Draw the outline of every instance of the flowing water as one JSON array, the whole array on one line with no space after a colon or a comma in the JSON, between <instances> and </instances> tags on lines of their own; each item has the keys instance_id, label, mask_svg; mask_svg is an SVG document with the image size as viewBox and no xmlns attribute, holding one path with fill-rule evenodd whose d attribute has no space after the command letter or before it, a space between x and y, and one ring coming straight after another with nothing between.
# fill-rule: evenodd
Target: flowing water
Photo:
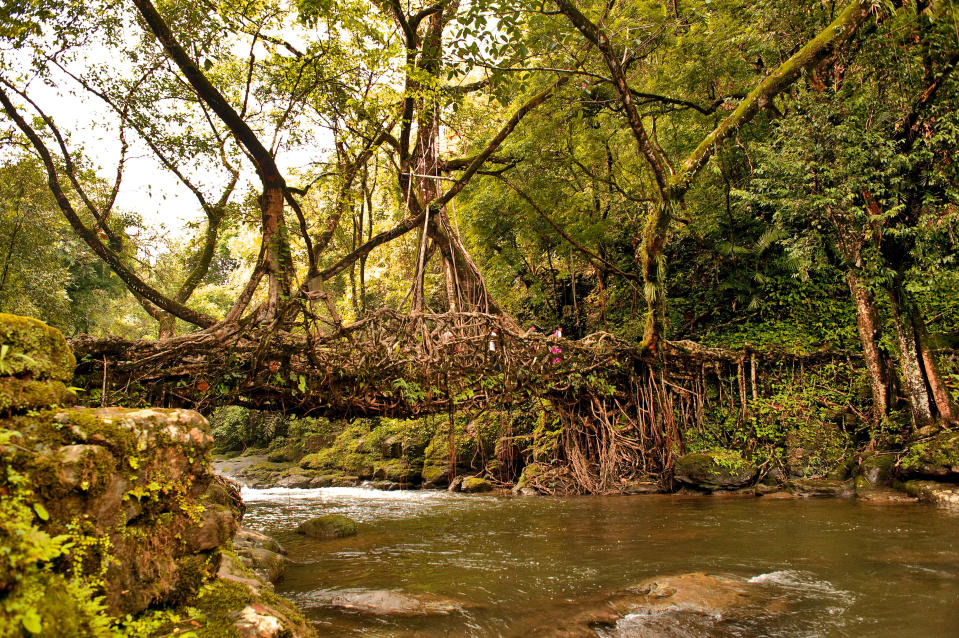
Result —
<instances>
[{"instance_id":1,"label":"flowing water","mask_svg":"<svg viewBox=\"0 0 959 638\"><path fill-rule=\"evenodd\" d=\"M285 545L293 562L276 591L298 603L323 636L498 636L581 635L584 626L574 621L578 613L603 606L609 596L654 577L696 572L722 575L757 595L755 604L709 612L669 607L630 613L613 626L594 630L597 636L850 636L959 637L959 512L917 505L870 505L848 500L784 500L673 496L518 498L425 491L387 492L357 488L243 490L248 509L244 525L267 532ZM329 513L345 514L360 523L357 537L320 541L292 533L299 521ZM414 603L407 615L370 610L386 595Z\"/></svg>"}]
</instances>

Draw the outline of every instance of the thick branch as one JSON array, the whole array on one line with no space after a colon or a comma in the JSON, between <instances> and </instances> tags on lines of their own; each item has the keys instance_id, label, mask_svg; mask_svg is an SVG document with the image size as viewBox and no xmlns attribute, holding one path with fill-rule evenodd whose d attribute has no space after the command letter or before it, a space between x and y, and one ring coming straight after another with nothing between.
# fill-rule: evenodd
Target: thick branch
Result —
<instances>
[{"instance_id":1,"label":"thick branch","mask_svg":"<svg viewBox=\"0 0 959 638\"><path fill-rule=\"evenodd\" d=\"M51 154L37 133L24 119L16 109L5 92L0 89L0 103L7 114L27 137L40 156L47 173L49 186L62 212L77 233L100 258L104 260L134 294L142 297L166 311L190 323L203 327L209 327L216 323L213 318L193 310L176 301L170 299L145 282L123 264L121 258L102 243L96 233L85 226L62 189Z\"/></svg>"},{"instance_id":2,"label":"thick branch","mask_svg":"<svg viewBox=\"0 0 959 638\"><path fill-rule=\"evenodd\" d=\"M170 57L184 75L199 97L215 112L250 155L261 178L278 178L280 174L273 157L249 126L203 73L177 41L169 27L149 0L133 0L150 29L160 42Z\"/></svg>"},{"instance_id":3,"label":"thick branch","mask_svg":"<svg viewBox=\"0 0 959 638\"><path fill-rule=\"evenodd\" d=\"M680 170L669 182L674 195L681 195L688 190L699 171L703 168L719 145L734 134L757 113L793 83L804 70L816 64L830 54L845 40L851 36L866 19L873 5L870 0L855 0L847 5L834 21L752 90L737 108L706 136L682 164Z\"/></svg>"},{"instance_id":4,"label":"thick branch","mask_svg":"<svg viewBox=\"0 0 959 638\"><path fill-rule=\"evenodd\" d=\"M333 265L320 272L318 276L321 281L325 281L344 271L359 259L368 255L374 249L405 234L418 227L423 222L424 216L422 213L413 217L407 217L396 226L388 231L381 232Z\"/></svg>"},{"instance_id":5,"label":"thick branch","mask_svg":"<svg viewBox=\"0 0 959 638\"><path fill-rule=\"evenodd\" d=\"M433 210L439 210L463 189L474 175L495 152L527 114L548 100L558 88L564 85L569 80L568 76L563 76L550 87L533 97L519 108L504 125L501 129L480 153L474 157L463 173L446 193L429 204Z\"/></svg>"}]
</instances>

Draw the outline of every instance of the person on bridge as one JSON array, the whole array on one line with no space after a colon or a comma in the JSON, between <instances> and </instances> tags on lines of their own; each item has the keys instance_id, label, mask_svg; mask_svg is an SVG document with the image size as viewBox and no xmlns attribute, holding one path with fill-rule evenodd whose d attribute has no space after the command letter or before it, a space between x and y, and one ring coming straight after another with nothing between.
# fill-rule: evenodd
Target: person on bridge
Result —
<instances>
[{"instance_id":1,"label":"person on bridge","mask_svg":"<svg viewBox=\"0 0 959 638\"><path fill-rule=\"evenodd\" d=\"M497 331L494 327L490 334L488 345L488 356L494 370L499 371L500 367L500 362L497 353L499 346L499 336Z\"/></svg>"},{"instance_id":2,"label":"person on bridge","mask_svg":"<svg viewBox=\"0 0 959 638\"><path fill-rule=\"evenodd\" d=\"M562 349L557 342L549 349L552 356L551 364L556 365L562 362L561 353L562 355ZM562 339L562 330L561 326L557 326L551 336L551 338L557 340Z\"/></svg>"}]
</instances>

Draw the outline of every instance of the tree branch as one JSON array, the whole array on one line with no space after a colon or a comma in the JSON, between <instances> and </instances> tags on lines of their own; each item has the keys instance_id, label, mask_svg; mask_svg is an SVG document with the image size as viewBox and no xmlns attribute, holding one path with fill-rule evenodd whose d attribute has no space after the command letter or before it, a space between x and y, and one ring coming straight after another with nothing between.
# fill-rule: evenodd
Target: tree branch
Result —
<instances>
[{"instance_id":1,"label":"tree branch","mask_svg":"<svg viewBox=\"0 0 959 638\"><path fill-rule=\"evenodd\" d=\"M738 131L741 126L747 122L776 96L789 87L805 69L816 64L827 56L846 39L852 35L865 20L873 6L871 0L855 0L847 5L832 23L755 87L734 111L719 124L686 158L679 171L670 181L670 187L675 194L680 196L689 189L695 177L708 161L719 145Z\"/></svg>"},{"instance_id":2,"label":"tree branch","mask_svg":"<svg viewBox=\"0 0 959 638\"><path fill-rule=\"evenodd\" d=\"M500 146L527 114L548 100L555 92L559 88L568 82L569 76L562 76L553 85L530 99L515 112L496 135L479 154L474 157L463 173L447 192L428 204L432 210L439 210L462 190L473 176Z\"/></svg>"},{"instance_id":3,"label":"tree branch","mask_svg":"<svg viewBox=\"0 0 959 638\"><path fill-rule=\"evenodd\" d=\"M166 311L188 322L205 328L216 324L215 319L191 309L178 302L168 298L145 282L123 264L121 258L102 243L96 233L85 226L62 189L50 151L36 132L25 120L16 109L5 92L0 88L0 103L7 114L26 136L39 154L48 176L48 184L61 210L73 228L98 256L105 261L135 295L139 295Z\"/></svg>"}]
</instances>

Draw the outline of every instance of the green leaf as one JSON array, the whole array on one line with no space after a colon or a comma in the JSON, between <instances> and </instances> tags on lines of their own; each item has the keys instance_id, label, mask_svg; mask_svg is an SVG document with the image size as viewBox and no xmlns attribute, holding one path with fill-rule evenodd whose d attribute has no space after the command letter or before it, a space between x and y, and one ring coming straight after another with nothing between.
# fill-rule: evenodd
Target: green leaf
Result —
<instances>
[{"instance_id":1,"label":"green leaf","mask_svg":"<svg viewBox=\"0 0 959 638\"><path fill-rule=\"evenodd\" d=\"M37 515L41 520L45 521L49 520L49 514L45 507L40 503L36 503L32 506Z\"/></svg>"},{"instance_id":2,"label":"green leaf","mask_svg":"<svg viewBox=\"0 0 959 638\"><path fill-rule=\"evenodd\" d=\"M36 610L31 608L32 609L27 609L22 619L23 626L30 634L39 634L42 630L42 624L41 619Z\"/></svg>"}]
</instances>

